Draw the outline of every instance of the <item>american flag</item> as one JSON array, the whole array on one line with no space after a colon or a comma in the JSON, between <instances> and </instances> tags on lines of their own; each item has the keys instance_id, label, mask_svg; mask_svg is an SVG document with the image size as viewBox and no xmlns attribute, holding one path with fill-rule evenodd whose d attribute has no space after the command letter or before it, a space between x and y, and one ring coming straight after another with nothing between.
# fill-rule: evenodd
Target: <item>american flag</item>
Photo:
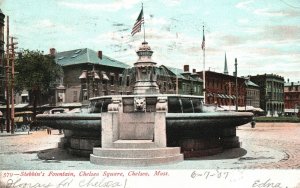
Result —
<instances>
[{"instance_id":1,"label":"american flag","mask_svg":"<svg viewBox=\"0 0 300 188\"><path fill-rule=\"evenodd\" d=\"M131 31L132 36L138 32L142 31L141 30L141 26L143 22L144 23L143 8L142 8L140 13L132 29L132 33Z\"/></svg>"},{"instance_id":2,"label":"american flag","mask_svg":"<svg viewBox=\"0 0 300 188\"><path fill-rule=\"evenodd\" d=\"M205 41L204 28L203 31L203 36L202 45L201 46L203 51L205 48Z\"/></svg>"}]
</instances>

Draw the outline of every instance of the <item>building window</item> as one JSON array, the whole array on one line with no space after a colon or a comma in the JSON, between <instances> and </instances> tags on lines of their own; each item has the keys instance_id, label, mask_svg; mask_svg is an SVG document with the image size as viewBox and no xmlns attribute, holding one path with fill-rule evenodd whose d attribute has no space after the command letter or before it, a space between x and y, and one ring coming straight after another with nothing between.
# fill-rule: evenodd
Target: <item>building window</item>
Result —
<instances>
[{"instance_id":1,"label":"building window","mask_svg":"<svg viewBox=\"0 0 300 188\"><path fill-rule=\"evenodd\" d=\"M168 85L169 90L172 90L172 84L170 82Z\"/></svg>"},{"instance_id":2,"label":"building window","mask_svg":"<svg viewBox=\"0 0 300 188\"><path fill-rule=\"evenodd\" d=\"M163 91L166 92L167 90L167 83L165 82L163 82Z\"/></svg>"},{"instance_id":3,"label":"building window","mask_svg":"<svg viewBox=\"0 0 300 188\"><path fill-rule=\"evenodd\" d=\"M119 76L119 85L122 86L122 76Z\"/></svg>"},{"instance_id":4,"label":"building window","mask_svg":"<svg viewBox=\"0 0 300 188\"><path fill-rule=\"evenodd\" d=\"M78 92L77 91L73 91L73 102L77 102L77 96Z\"/></svg>"},{"instance_id":5,"label":"building window","mask_svg":"<svg viewBox=\"0 0 300 188\"><path fill-rule=\"evenodd\" d=\"M0 34L0 40L3 41L4 41L4 27L1 27Z\"/></svg>"},{"instance_id":6,"label":"building window","mask_svg":"<svg viewBox=\"0 0 300 188\"><path fill-rule=\"evenodd\" d=\"M127 75L126 84L126 86L129 86L130 84L130 79L129 75Z\"/></svg>"},{"instance_id":7,"label":"building window","mask_svg":"<svg viewBox=\"0 0 300 188\"><path fill-rule=\"evenodd\" d=\"M88 100L88 94L86 89L83 93L83 100Z\"/></svg>"},{"instance_id":8,"label":"building window","mask_svg":"<svg viewBox=\"0 0 300 188\"><path fill-rule=\"evenodd\" d=\"M114 84L115 76L114 75L110 75L110 82L113 87Z\"/></svg>"},{"instance_id":9,"label":"building window","mask_svg":"<svg viewBox=\"0 0 300 188\"><path fill-rule=\"evenodd\" d=\"M188 95L191 91L190 90L190 86L191 85L187 84L186 88L187 90Z\"/></svg>"}]
</instances>

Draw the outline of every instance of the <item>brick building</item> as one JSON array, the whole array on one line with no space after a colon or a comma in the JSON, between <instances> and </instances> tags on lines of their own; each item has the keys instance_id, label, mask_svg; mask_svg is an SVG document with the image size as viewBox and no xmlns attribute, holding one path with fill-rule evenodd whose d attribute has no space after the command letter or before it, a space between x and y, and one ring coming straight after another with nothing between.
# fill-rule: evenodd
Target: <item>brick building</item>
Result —
<instances>
[{"instance_id":1,"label":"brick building","mask_svg":"<svg viewBox=\"0 0 300 188\"><path fill-rule=\"evenodd\" d=\"M235 76L233 76L226 74L214 72L209 70L205 72L206 81L205 83L205 87L206 93L205 100L206 104L213 104L217 103L217 105L224 106L229 106L236 105L236 97L237 97L238 106L245 106L246 89L245 80L244 78L237 77L237 86L238 96L236 96L236 91L235 80ZM203 77L203 72L198 72L199 75L202 80Z\"/></svg>"},{"instance_id":2,"label":"brick building","mask_svg":"<svg viewBox=\"0 0 300 188\"><path fill-rule=\"evenodd\" d=\"M300 103L300 82L289 82L289 79L288 82L284 83L284 102L285 114L288 115L294 115L298 113L299 113Z\"/></svg>"},{"instance_id":3,"label":"brick building","mask_svg":"<svg viewBox=\"0 0 300 188\"><path fill-rule=\"evenodd\" d=\"M249 77L251 78L249 79L260 87L260 108L262 108L266 113L267 111L267 116L278 116L278 114L282 114L284 111L284 95L283 97L284 89L284 78L278 75L272 74L265 74L261 75L258 75Z\"/></svg>"}]
</instances>

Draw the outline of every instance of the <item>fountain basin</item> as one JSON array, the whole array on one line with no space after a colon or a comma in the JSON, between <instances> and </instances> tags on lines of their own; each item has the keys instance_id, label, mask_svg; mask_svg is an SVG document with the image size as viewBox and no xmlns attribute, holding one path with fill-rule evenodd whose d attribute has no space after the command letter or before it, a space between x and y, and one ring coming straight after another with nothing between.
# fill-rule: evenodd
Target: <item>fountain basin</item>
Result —
<instances>
[{"instance_id":1,"label":"fountain basin","mask_svg":"<svg viewBox=\"0 0 300 188\"><path fill-rule=\"evenodd\" d=\"M120 108L118 113L123 117L137 117L143 113L156 113L156 107L158 103L158 97L167 97L167 111L165 114L166 138L166 147L180 147L185 158L206 156L219 153L228 148L240 147L239 139L236 135L236 127L251 122L253 117L253 113L245 112L203 112L203 97L182 95L140 95L137 97L144 97L146 102L146 107L144 112L135 112L134 105L134 98L137 96L129 95L127 96L110 96L91 98L90 113L56 114L41 114L37 116L37 120L41 125L51 127L57 129L64 129L65 136L59 145L66 148L73 153L78 155L87 156L93 152L93 147L101 147L101 142L102 118L103 113L108 113L108 105L112 103L112 97L120 97ZM118 130L125 130L129 127L122 127Z\"/></svg>"},{"instance_id":2,"label":"fountain basin","mask_svg":"<svg viewBox=\"0 0 300 188\"><path fill-rule=\"evenodd\" d=\"M184 113L180 114L176 113L166 113L167 128L180 128L184 129L195 128L219 128L234 127L246 124L246 123L251 122L253 117L253 113L249 112L209 112L205 113Z\"/></svg>"},{"instance_id":3,"label":"fountain basin","mask_svg":"<svg viewBox=\"0 0 300 188\"><path fill-rule=\"evenodd\" d=\"M251 122L253 117L253 114L249 112L209 112L207 113L184 113L180 114L176 113L166 113L166 124L168 129L177 128L181 128L185 129L190 128L198 128L227 127L234 127L242 125ZM74 130L85 131L101 131L101 114L88 114L78 113L70 114L63 113L59 114L41 114L37 115L37 119L40 125L47 126L56 129Z\"/></svg>"},{"instance_id":4,"label":"fountain basin","mask_svg":"<svg viewBox=\"0 0 300 188\"><path fill-rule=\"evenodd\" d=\"M50 127L56 129L73 130L87 132L95 131L100 133L101 131L101 114L76 113L69 113L71 114L65 113L61 113L59 114L40 114L36 116L39 125L44 126Z\"/></svg>"}]
</instances>

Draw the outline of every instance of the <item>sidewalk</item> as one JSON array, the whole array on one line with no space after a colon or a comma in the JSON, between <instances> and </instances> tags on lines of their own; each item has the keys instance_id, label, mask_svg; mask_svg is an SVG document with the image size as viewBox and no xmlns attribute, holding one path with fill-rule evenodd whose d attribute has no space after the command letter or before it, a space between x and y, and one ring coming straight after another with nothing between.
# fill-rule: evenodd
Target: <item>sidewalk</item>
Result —
<instances>
[{"instance_id":1,"label":"sidewalk","mask_svg":"<svg viewBox=\"0 0 300 188\"><path fill-rule=\"evenodd\" d=\"M3 131L3 133L0 133L0 137L14 136L25 135L32 134L32 133L31 131L27 132L29 131L15 132L13 133L15 134L9 133L11 132L7 133L6 131Z\"/></svg>"}]
</instances>

